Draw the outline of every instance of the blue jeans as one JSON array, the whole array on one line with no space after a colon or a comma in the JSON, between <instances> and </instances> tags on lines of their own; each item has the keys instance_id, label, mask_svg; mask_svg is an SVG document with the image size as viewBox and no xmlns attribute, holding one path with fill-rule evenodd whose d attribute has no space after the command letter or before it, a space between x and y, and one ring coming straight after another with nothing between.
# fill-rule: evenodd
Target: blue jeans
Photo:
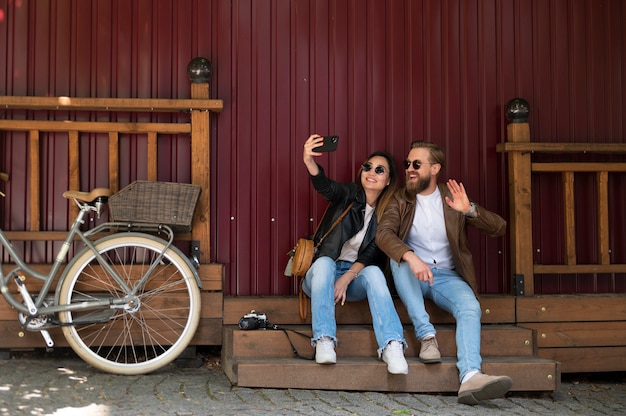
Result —
<instances>
[{"instance_id":1,"label":"blue jeans","mask_svg":"<svg viewBox=\"0 0 626 416\"><path fill-rule=\"evenodd\" d=\"M384 275L378 266L369 266L364 268L348 286L346 296L346 301L355 301L367 299L372 317L373 326L378 346L379 355L390 341L399 341L406 347L406 342L403 335L403 328L396 310ZM334 295L334 282L345 273L351 266L351 262L340 261L336 262L331 257L320 257L312 265L306 274L302 286L303 290L311 299L312 323L313 336L311 341L313 345L322 337L327 336L337 343Z\"/></svg>"},{"instance_id":2,"label":"blue jeans","mask_svg":"<svg viewBox=\"0 0 626 416\"><path fill-rule=\"evenodd\" d=\"M480 355L481 307L473 291L467 282L460 277L454 270L431 268L434 278L434 282L432 286L427 282L423 282L416 279L407 262L399 264L391 259L391 268L396 288L414 326L416 336L420 341L427 335L436 333L434 326L430 323L430 319L424 304L424 298L430 299L438 306L452 315L456 321L457 367L460 373L460 379L470 371L481 369L482 359Z\"/></svg>"}]
</instances>

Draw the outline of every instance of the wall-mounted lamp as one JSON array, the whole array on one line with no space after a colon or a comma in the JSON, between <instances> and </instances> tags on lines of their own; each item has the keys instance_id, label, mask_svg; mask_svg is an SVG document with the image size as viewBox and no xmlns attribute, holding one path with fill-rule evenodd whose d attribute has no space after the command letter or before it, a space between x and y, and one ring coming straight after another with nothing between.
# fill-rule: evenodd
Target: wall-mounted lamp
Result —
<instances>
[{"instance_id":1,"label":"wall-mounted lamp","mask_svg":"<svg viewBox=\"0 0 626 416\"><path fill-rule=\"evenodd\" d=\"M509 123L524 123L528 121L528 116L530 111L528 102L521 98L514 98L509 101L506 105L505 110L506 117Z\"/></svg>"},{"instance_id":2,"label":"wall-mounted lamp","mask_svg":"<svg viewBox=\"0 0 626 416\"><path fill-rule=\"evenodd\" d=\"M187 67L187 73L189 80L193 83L208 83L210 80L212 72L212 67L211 63L208 59L201 57L196 57L190 61Z\"/></svg>"}]
</instances>

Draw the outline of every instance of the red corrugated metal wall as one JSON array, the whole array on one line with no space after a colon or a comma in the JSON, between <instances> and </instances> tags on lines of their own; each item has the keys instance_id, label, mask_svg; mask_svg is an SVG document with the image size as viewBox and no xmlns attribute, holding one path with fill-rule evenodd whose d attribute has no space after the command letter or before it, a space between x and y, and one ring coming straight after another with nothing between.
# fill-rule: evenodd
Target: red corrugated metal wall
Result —
<instances>
[{"instance_id":1,"label":"red corrugated metal wall","mask_svg":"<svg viewBox=\"0 0 626 416\"><path fill-rule=\"evenodd\" d=\"M543 142L624 142L624 112L626 101L626 6L622 0L221 0L133 0L71 1L0 0L0 95L189 98L186 65L195 56L205 56L214 63L211 96L224 100L224 110L212 118L212 261L226 264L226 295L279 295L295 293L295 283L282 275L287 253L297 238L313 231L325 204L311 189L301 158L302 143L312 132L337 134L342 138L338 151L319 160L333 178L353 180L358 166L372 150L387 149L401 162L412 139L429 139L444 145L448 154L447 176L463 180L472 198L508 218L508 190L505 157L494 150L497 142L505 141L506 124L502 110L508 100L519 95L531 102L531 140ZM12 229L25 228L27 193L23 193L27 148L24 134L0 136L2 151L0 168L12 173L10 204L2 204L2 225ZM66 139L53 136L46 144L43 201L46 230L67 227L67 206L60 196L66 185ZM510 289L508 238L490 239L471 233L483 293L508 293ZM550 228L561 211L545 209L559 204L557 179L533 183L541 198L535 208L546 215L536 228L537 261L560 259L560 232ZM581 291L626 291L623 275L601 277L575 276L537 282L536 291L550 293ZM173 138L165 143L168 156L161 162L160 180L188 181L186 138ZM81 181L85 187L106 185L107 165L99 160L101 142L96 134L82 150L88 168ZM128 142L121 177L124 182L145 178L145 167L138 163L142 142ZM623 176L612 178L612 215L618 229L626 229L622 216L626 186ZM626 263L623 232L611 236L615 262ZM106 119L107 114L77 113L73 118ZM578 195L591 191L594 184L582 181ZM20 113L0 110L0 117L24 117ZM28 116L65 118L68 114L53 113ZM144 114L146 120L170 116ZM592 242L585 250L595 252ZM589 235L582 230L580 240Z\"/></svg>"}]
</instances>

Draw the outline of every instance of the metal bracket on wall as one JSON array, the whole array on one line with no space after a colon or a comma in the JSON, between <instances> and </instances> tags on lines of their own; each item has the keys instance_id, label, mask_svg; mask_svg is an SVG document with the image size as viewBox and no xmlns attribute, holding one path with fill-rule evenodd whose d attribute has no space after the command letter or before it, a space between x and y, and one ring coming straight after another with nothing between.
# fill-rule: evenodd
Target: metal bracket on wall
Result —
<instances>
[{"instance_id":1,"label":"metal bracket on wall","mask_svg":"<svg viewBox=\"0 0 626 416\"><path fill-rule=\"evenodd\" d=\"M197 240L192 240L191 243L191 253L189 257L189 259L197 271L199 269L200 261L200 242Z\"/></svg>"},{"instance_id":2,"label":"metal bracket on wall","mask_svg":"<svg viewBox=\"0 0 626 416\"><path fill-rule=\"evenodd\" d=\"M513 285L514 291L516 296L524 296L525 291L524 290L524 275L522 274L514 274L513 279Z\"/></svg>"}]
</instances>

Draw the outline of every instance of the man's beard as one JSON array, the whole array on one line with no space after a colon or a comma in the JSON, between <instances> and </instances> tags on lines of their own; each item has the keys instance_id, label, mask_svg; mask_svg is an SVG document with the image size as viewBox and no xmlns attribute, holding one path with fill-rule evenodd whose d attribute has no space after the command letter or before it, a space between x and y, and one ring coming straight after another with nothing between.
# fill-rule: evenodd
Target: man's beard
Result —
<instances>
[{"instance_id":1,"label":"man's beard","mask_svg":"<svg viewBox=\"0 0 626 416\"><path fill-rule=\"evenodd\" d=\"M423 177L420 175L417 182L407 182L406 187L407 191L412 195L416 195L427 189L430 184L430 177Z\"/></svg>"}]
</instances>

